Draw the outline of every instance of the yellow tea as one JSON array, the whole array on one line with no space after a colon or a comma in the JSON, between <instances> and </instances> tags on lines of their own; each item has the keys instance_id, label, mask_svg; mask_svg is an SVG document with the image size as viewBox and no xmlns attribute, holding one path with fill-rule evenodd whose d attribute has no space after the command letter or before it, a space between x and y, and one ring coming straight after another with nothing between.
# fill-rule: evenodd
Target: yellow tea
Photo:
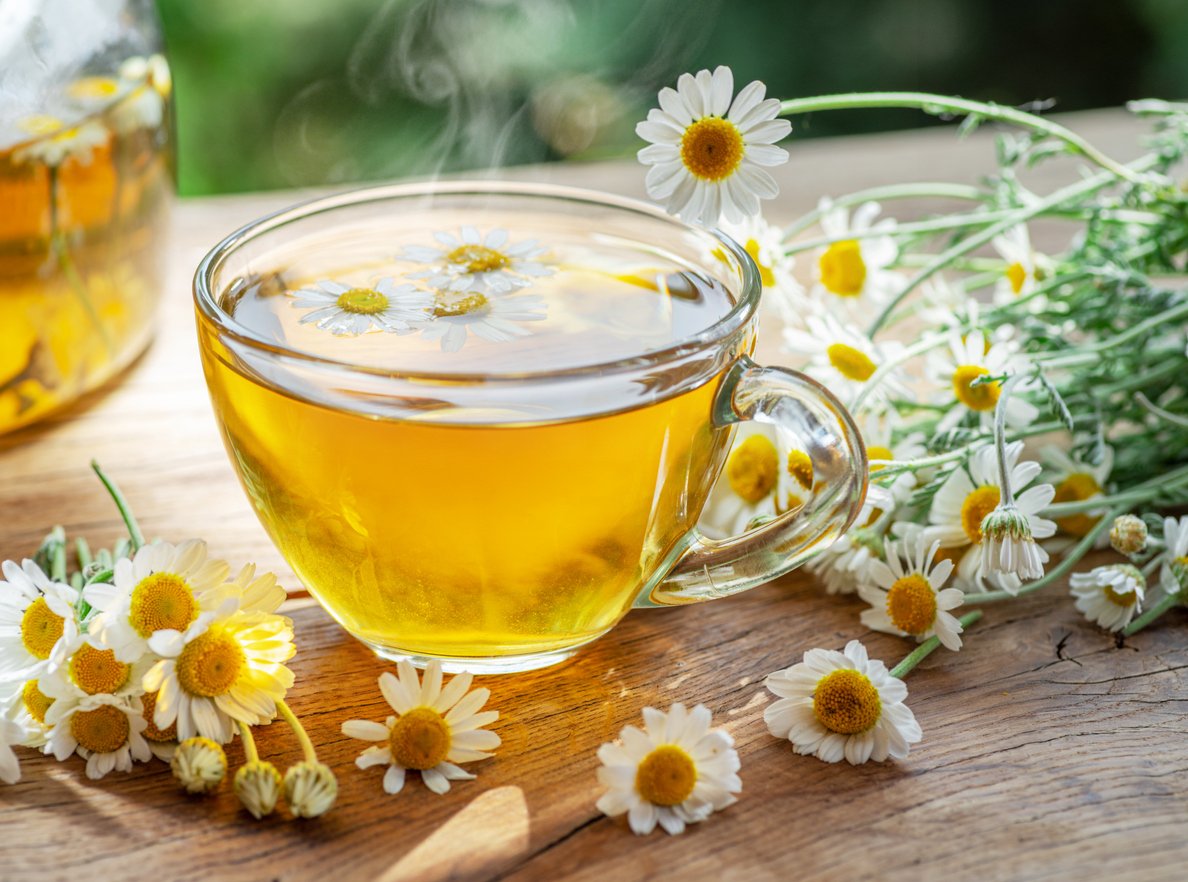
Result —
<instances>
[{"instance_id":1,"label":"yellow tea","mask_svg":"<svg viewBox=\"0 0 1188 882\"><path fill-rule=\"evenodd\" d=\"M355 258L350 265L307 267L308 258L234 281L221 295L222 310L257 339L323 359L366 367L380 382L409 369L443 378L422 383L423 394L394 402L389 395L321 389L300 361L246 359L200 312L199 328L207 380L230 453L253 505L273 540L312 593L346 628L382 654L485 659L563 651L592 640L615 624L650 580L663 574L695 523L725 454L729 432L714 428L709 415L720 376L712 371L694 387L666 394L660 371L651 390L637 386L639 404L626 406L614 371L593 375L560 398L544 392L510 404L484 375L532 372L556 375L664 349L711 325L735 305L731 291L677 263L610 241L593 243L553 231L553 241L513 253L524 236L483 229L438 235L403 232L415 245L395 243L387 256L361 260L363 249L328 249ZM471 404L459 403L449 378L481 388Z\"/></svg>"},{"instance_id":2,"label":"yellow tea","mask_svg":"<svg viewBox=\"0 0 1188 882\"><path fill-rule=\"evenodd\" d=\"M123 76L89 76L66 85L57 106L47 107L47 112L0 120L11 134L0 150L0 433L32 421L104 381L139 352L147 340L160 287L165 214L172 184L168 160L168 82L162 65L135 59Z\"/></svg>"}]
</instances>

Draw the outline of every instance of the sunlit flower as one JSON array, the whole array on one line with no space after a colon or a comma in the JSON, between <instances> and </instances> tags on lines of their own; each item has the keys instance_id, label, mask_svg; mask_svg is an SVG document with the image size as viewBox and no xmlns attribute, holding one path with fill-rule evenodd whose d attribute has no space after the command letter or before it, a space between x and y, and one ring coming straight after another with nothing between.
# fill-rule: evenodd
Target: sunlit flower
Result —
<instances>
[{"instance_id":1,"label":"sunlit flower","mask_svg":"<svg viewBox=\"0 0 1188 882\"><path fill-rule=\"evenodd\" d=\"M1114 463L1114 449L1107 445L1102 448L1103 453L1101 461L1095 465L1079 457L1075 457L1060 447L1049 445L1040 450L1040 456L1049 471L1046 477L1055 487L1054 503L1082 502L1102 497ZM1068 536L1083 537L1091 532L1108 506L1103 506L1097 510L1053 518L1060 532ZM1104 547L1106 539L1103 535L1098 547Z\"/></svg>"},{"instance_id":2,"label":"sunlit flower","mask_svg":"<svg viewBox=\"0 0 1188 882\"><path fill-rule=\"evenodd\" d=\"M853 318L874 318L871 310L885 303L903 284L903 277L889 269L899 253L893 237L896 225L893 219L888 218L875 222L881 206L874 202L862 203L851 217L845 207L833 205L832 201L826 198L821 200L818 209L821 214L820 226L825 236L836 240L821 252L817 258L815 298L832 311L843 306Z\"/></svg>"},{"instance_id":3,"label":"sunlit flower","mask_svg":"<svg viewBox=\"0 0 1188 882\"><path fill-rule=\"evenodd\" d=\"M995 302L1001 304L1009 303L1018 298L1031 294L1048 275L1046 261L1031 248L1027 226L1019 224L994 239L992 244L1006 263L1002 278L998 281L995 291Z\"/></svg>"},{"instance_id":4,"label":"sunlit flower","mask_svg":"<svg viewBox=\"0 0 1188 882\"><path fill-rule=\"evenodd\" d=\"M683 704L675 702L667 713L648 707L643 709L644 729L629 725L622 728L618 742L602 744L597 753L601 762L597 779L607 790L597 801L597 808L611 818L626 814L630 828L638 835L649 835L658 824L672 836L684 832L687 824L703 822L709 815L734 803L743 786L737 773L741 765L731 737L724 730L711 730L711 712L702 704L687 711Z\"/></svg>"},{"instance_id":5,"label":"sunlit flower","mask_svg":"<svg viewBox=\"0 0 1188 882\"><path fill-rule=\"evenodd\" d=\"M511 244L507 230L496 228L484 235L474 226L462 226L458 235L441 231L432 234L442 247L407 245L398 257L402 259L431 265L430 269L406 274L409 278L422 279L429 288L465 295L504 293L531 286L535 279L552 275L554 270L538 259L547 252L534 239Z\"/></svg>"},{"instance_id":6,"label":"sunlit flower","mask_svg":"<svg viewBox=\"0 0 1188 882\"><path fill-rule=\"evenodd\" d=\"M970 546L957 567L957 586L965 591L984 590L989 573L984 566L986 547L982 526L984 519L1000 505L1001 491L997 456L993 446L985 446L972 455L966 468L954 468L933 498L925 534L928 542L938 541L942 549ZM1056 524L1038 515L1051 502L1056 490L1049 484L1030 485L1040 473L1042 467L1036 462L1018 462L1024 443L1016 441L1006 446L1006 464L1017 509L1026 519L1032 537L1037 540L1049 537L1055 532ZM1001 573L992 581L1006 590L1017 590L1021 582L1014 576Z\"/></svg>"},{"instance_id":7,"label":"sunlit flower","mask_svg":"<svg viewBox=\"0 0 1188 882\"><path fill-rule=\"evenodd\" d=\"M784 322L799 322L804 306L803 289L793 274L794 260L785 250L782 232L779 227L770 224L760 215L753 215L737 223L723 223L720 229L745 249L758 267L762 288L762 306L772 309Z\"/></svg>"},{"instance_id":8,"label":"sunlit flower","mask_svg":"<svg viewBox=\"0 0 1188 882\"><path fill-rule=\"evenodd\" d=\"M225 778L227 770L227 759L223 749L219 744L206 738L194 737L181 742L174 753L170 762L172 774L187 792L193 794L208 793L218 787Z\"/></svg>"},{"instance_id":9,"label":"sunlit flower","mask_svg":"<svg viewBox=\"0 0 1188 882\"><path fill-rule=\"evenodd\" d=\"M969 414L974 414L983 427L990 427L1002 389L1002 381L976 382L983 377L994 377L1021 371L1025 365L1008 342L989 342L981 331L974 331L963 337L955 332L950 335L948 355L935 355L930 358L930 371L934 379L946 389L946 398L953 405L938 424L937 431L942 432L955 427ZM1017 387L1005 406L1007 426L1018 427L1029 425L1038 415L1038 409L1019 395L1021 387Z\"/></svg>"},{"instance_id":10,"label":"sunlit flower","mask_svg":"<svg viewBox=\"0 0 1188 882\"><path fill-rule=\"evenodd\" d=\"M287 592L278 583L275 574L267 572L257 577L255 564L250 563L243 566L235 578L222 586L221 592L225 598L229 596L237 600L237 609L241 612L252 612L275 613L287 598Z\"/></svg>"},{"instance_id":11,"label":"sunlit flower","mask_svg":"<svg viewBox=\"0 0 1188 882\"><path fill-rule=\"evenodd\" d=\"M772 517L805 505L814 482L812 462L808 455L796 446L791 434L770 424L748 421L739 425L724 467L711 493L702 515L702 526L708 535L719 537L741 533L757 519Z\"/></svg>"},{"instance_id":12,"label":"sunlit flower","mask_svg":"<svg viewBox=\"0 0 1188 882\"><path fill-rule=\"evenodd\" d=\"M1087 619L1111 631L1118 631L1124 628L1140 610L1146 588L1146 579L1139 569L1130 564L1113 564L1094 568L1090 572L1074 573L1069 580L1071 593L1076 599L1076 608L1084 614Z\"/></svg>"},{"instance_id":13,"label":"sunlit flower","mask_svg":"<svg viewBox=\"0 0 1188 882\"><path fill-rule=\"evenodd\" d=\"M133 697L142 694L141 678L155 660L153 656L146 654L127 662L120 661L113 650L100 648L89 634L79 633L72 640L60 642L51 659L51 670L38 678L38 690L57 704L63 701L80 700L88 696L107 695L118 697Z\"/></svg>"},{"instance_id":14,"label":"sunlit flower","mask_svg":"<svg viewBox=\"0 0 1188 882\"><path fill-rule=\"evenodd\" d=\"M845 758L850 764L906 758L911 745L921 740L922 732L913 714L904 702L908 693L904 682L890 674L883 662L869 659L865 648L857 640L848 642L843 652L815 648L806 652L802 662L768 676L764 685L779 698L765 709L764 718L772 735L790 740L796 753L816 756L827 762L837 762Z\"/></svg>"},{"instance_id":15,"label":"sunlit flower","mask_svg":"<svg viewBox=\"0 0 1188 882\"><path fill-rule=\"evenodd\" d=\"M778 166L788 160L788 151L773 145L791 132L791 123L778 119L780 101L765 98L766 86L760 81L750 82L735 98L733 75L729 67L719 66L715 70L681 75L675 89L665 87L658 94L659 107L649 111L647 120L636 125L636 133L651 144L638 152L640 162L650 167L645 181L649 197L663 204L666 210L690 222L714 227L722 217L733 224L760 213L760 200L776 197L779 188L764 167Z\"/></svg>"},{"instance_id":16,"label":"sunlit flower","mask_svg":"<svg viewBox=\"0 0 1188 882\"><path fill-rule=\"evenodd\" d=\"M32 560L25 559L19 567L14 561L4 561L1 570L6 581L0 581L0 681L35 679L50 668L50 659L56 650L60 656L63 645L75 639L78 633L74 607L79 594L67 584L52 581Z\"/></svg>"},{"instance_id":17,"label":"sunlit flower","mask_svg":"<svg viewBox=\"0 0 1188 882\"><path fill-rule=\"evenodd\" d=\"M1163 560L1160 572L1160 586L1167 595L1179 593L1188 598L1188 516L1183 516L1178 519L1170 517L1164 519L1164 538L1165 548L1162 554Z\"/></svg>"},{"instance_id":18,"label":"sunlit flower","mask_svg":"<svg viewBox=\"0 0 1188 882\"><path fill-rule=\"evenodd\" d=\"M233 789L243 806L257 819L261 818L272 813L281 794L283 785L280 773L272 763L256 759L248 761L238 769L233 779Z\"/></svg>"},{"instance_id":19,"label":"sunlit flower","mask_svg":"<svg viewBox=\"0 0 1188 882\"><path fill-rule=\"evenodd\" d=\"M86 776L98 780L111 771L130 771L134 761L146 762L153 756L142 734L146 724L140 699L103 694L56 700L45 715L52 728L46 749L61 762L76 752L87 761Z\"/></svg>"},{"instance_id":20,"label":"sunlit flower","mask_svg":"<svg viewBox=\"0 0 1188 882\"><path fill-rule=\"evenodd\" d=\"M805 371L827 387L847 405L866 387L866 383L885 362L897 356L903 347L898 342L876 343L851 324L844 324L828 313L820 315L809 315L804 318L804 329L791 326L783 328L784 349L796 357L808 357ZM866 400L872 408L879 409L891 398L910 398L900 370L894 369L881 379Z\"/></svg>"},{"instance_id":21,"label":"sunlit flower","mask_svg":"<svg viewBox=\"0 0 1188 882\"><path fill-rule=\"evenodd\" d=\"M860 597L873 607L861 613L861 623L875 630L916 638L919 643L935 635L945 647L954 651L960 650L963 625L949 612L963 604L963 593L959 589L943 587L954 569L953 563L946 559L933 562L940 543L928 545L920 536L914 544L886 539L885 552L886 562L876 561L871 564L874 585L859 588Z\"/></svg>"},{"instance_id":22,"label":"sunlit flower","mask_svg":"<svg viewBox=\"0 0 1188 882\"><path fill-rule=\"evenodd\" d=\"M440 795L448 791L452 780L470 780L476 777L456 765L488 758L501 742L498 734L482 728L498 719L498 711L481 711L491 692L481 688L468 692L473 679L470 673L457 674L443 689L441 664L435 660L426 665L422 682L410 662L402 660L398 665L399 678L387 671L379 676L379 685L384 698L397 715L387 717L385 724L363 720L351 720L342 724L342 733L358 740L383 743L365 749L355 761L361 770L380 765L388 765L382 786L388 794L398 794L404 785L407 769L419 770L426 787Z\"/></svg>"},{"instance_id":23,"label":"sunlit flower","mask_svg":"<svg viewBox=\"0 0 1188 882\"><path fill-rule=\"evenodd\" d=\"M336 800L338 789L337 779L330 768L324 764L303 760L288 768L283 778L283 788L286 802L294 817L316 817L322 815L331 808Z\"/></svg>"},{"instance_id":24,"label":"sunlit flower","mask_svg":"<svg viewBox=\"0 0 1188 882\"><path fill-rule=\"evenodd\" d=\"M90 163L96 149L106 144L109 138L107 130L100 124L92 120L84 121L76 125L69 125L60 118L42 114L38 114L19 119L16 124L19 131L34 139L13 150L12 159L16 164L39 163L56 168L69 159L74 159L85 165Z\"/></svg>"},{"instance_id":25,"label":"sunlit flower","mask_svg":"<svg viewBox=\"0 0 1188 882\"><path fill-rule=\"evenodd\" d=\"M547 304L540 296L517 293L492 293L439 291L434 294L430 314L433 320L419 326L421 335L427 340L440 341L442 351L453 352L461 350L471 334L489 342L505 342L531 333L519 323L541 321L547 317Z\"/></svg>"},{"instance_id":26,"label":"sunlit flower","mask_svg":"<svg viewBox=\"0 0 1188 882\"><path fill-rule=\"evenodd\" d=\"M415 324L428 320L433 302L432 294L409 284L397 285L392 278L386 277L378 280L373 287L353 287L330 280L319 281L314 287L290 292L291 305L296 308L313 310L300 318L299 324L312 324L337 336L357 336L374 328L385 332L401 334L412 333Z\"/></svg>"},{"instance_id":27,"label":"sunlit flower","mask_svg":"<svg viewBox=\"0 0 1188 882\"><path fill-rule=\"evenodd\" d=\"M42 748L46 743L51 727L46 720L46 714L55 700L40 690L41 679L32 679L27 681L17 680L0 684L0 707L5 711L0 718L6 718L16 723L24 733L22 743L26 747Z\"/></svg>"},{"instance_id":28,"label":"sunlit flower","mask_svg":"<svg viewBox=\"0 0 1188 882\"><path fill-rule=\"evenodd\" d=\"M20 767L18 758L12 749L12 745L19 745L25 742L26 734L24 729L17 723L11 720L0 717L0 782L7 784L16 784L20 778Z\"/></svg>"}]
</instances>

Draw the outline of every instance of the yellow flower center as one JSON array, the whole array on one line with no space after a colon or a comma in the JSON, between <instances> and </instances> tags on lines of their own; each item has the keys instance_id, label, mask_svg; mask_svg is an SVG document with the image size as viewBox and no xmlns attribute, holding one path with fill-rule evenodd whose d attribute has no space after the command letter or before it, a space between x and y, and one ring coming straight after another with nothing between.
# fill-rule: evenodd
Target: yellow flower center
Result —
<instances>
[{"instance_id":1,"label":"yellow flower center","mask_svg":"<svg viewBox=\"0 0 1188 882\"><path fill-rule=\"evenodd\" d=\"M389 743L394 762L407 769L424 770L434 768L446 759L452 743L451 731L448 724L438 711L426 706L421 706L412 709L398 718L390 731Z\"/></svg>"},{"instance_id":2,"label":"yellow flower center","mask_svg":"<svg viewBox=\"0 0 1188 882\"><path fill-rule=\"evenodd\" d=\"M22 691L22 701L25 709L33 720L40 724L44 724L46 714L50 706L54 703L55 699L49 697L40 691L37 680L30 680L24 684Z\"/></svg>"},{"instance_id":3,"label":"yellow flower center","mask_svg":"<svg viewBox=\"0 0 1188 882\"><path fill-rule=\"evenodd\" d=\"M80 746L92 752L101 754L114 752L125 745L129 739L130 725L127 716L119 709L110 705L102 705L92 710L75 712L70 719L70 728L71 734Z\"/></svg>"},{"instance_id":4,"label":"yellow flower center","mask_svg":"<svg viewBox=\"0 0 1188 882\"><path fill-rule=\"evenodd\" d=\"M435 297L435 302L433 310L433 314L438 317L460 316L481 310L489 304L488 298L480 293L473 293L460 297L452 297L439 292Z\"/></svg>"},{"instance_id":5,"label":"yellow flower center","mask_svg":"<svg viewBox=\"0 0 1188 882\"><path fill-rule=\"evenodd\" d=\"M142 696L143 710L143 717L147 722L147 726L142 734L145 739L155 742L168 742L177 740L177 725L176 721L165 729L161 729L156 726L153 720L158 693L148 692Z\"/></svg>"},{"instance_id":6,"label":"yellow flower center","mask_svg":"<svg viewBox=\"0 0 1188 882\"><path fill-rule=\"evenodd\" d=\"M79 79L70 84L66 90L69 97L78 100L100 100L110 98L117 94L119 90L119 83L110 77L92 76Z\"/></svg>"},{"instance_id":7,"label":"yellow flower center","mask_svg":"<svg viewBox=\"0 0 1188 882\"><path fill-rule=\"evenodd\" d=\"M336 306L345 312L363 315L373 315L385 311L389 306L389 300L385 295L373 289L361 288L352 288L337 297Z\"/></svg>"},{"instance_id":8,"label":"yellow flower center","mask_svg":"<svg viewBox=\"0 0 1188 882\"><path fill-rule=\"evenodd\" d=\"M38 597L26 609L22 617L20 629L22 643L27 651L36 658L42 660L48 659L54 646L63 634L65 621L50 609L44 597Z\"/></svg>"},{"instance_id":9,"label":"yellow flower center","mask_svg":"<svg viewBox=\"0 0 1188 882\"><path fill-rule=\"evenodd\" d=\"M983 537L981 526L983 520L998 504L1000 500L1000 491L998 487L990 485L986 485L978 488L969 493L963 502L961 510L962 527L971 543L976 544L980 543Z\"/></svg>"},{"instance_id":10,"label":"yellow flower center","mask_svg":"<svg viewBox=\"0 0 1188 882\"><path fill-rule=\"evenodd\" d=\"M1113 586L1106 585L1102 591L1107 600L1120 607L1128 608L1134 604L1137 598L1137 593L1132 591L1126 592L1120 592L1115 590Z\"/></svg>"},{"instance_id":11,"label":"yellow flower center","mask_svg":"<svg viewBox=\"0 0 1188 882\"><path fill-rule=\"evenodd\" d=\"M1002 385L996 381L973 386L973 381L990 373L987 369L978 365L959 365L952 376L952 384L955 395L960 402L972 410L981 412L992 410L998 402Z\"/></svg>"},{"instance_id":12,"label":"yellow flower center","mask_svg":"<svg viewBox=\"0 0 1188 882\"><path fill-rule=\"evenodd\" d=\"M840 669L832 672L818 681L813 697L813 711L818 721L826 728L834 732L847 735L861 733L871 729L879 720L881 713L881 702L877 690L866 676L854 669Z\"/></svg>"},{"instance_id":13,"label":"yellow flower center","mask_svg":"<svg viewBox=\"0 0 1188 882\"><path fill-rule=\"evenodd\" d=\"M72 681L87 694L108 694L113 693L127 683L131 669L131 665L119 662L116 658L113 650L100 650L85 642L74 654L69 663L69 674Z\"/></svg>"},{"instance_id":14,"label":"yellow flower center","mask_svg":"<svg viewBox=\"0 0 1188 882\"><path fill-rule=\"evenodd\" d=\"M1014 294L1020 294L1027 277L1027 272L1024 266L1020 262L1015 262L1008 266L1005 273Z\"/></svg>"},{"instance_id":15,"label":"yellow flower center","mask_svg":"<svg viewBox=\"0 0 1188 882\"><path fill-rule=\"evenodd\" d=\"M196 696L212 697L226 693L240 676L246 666L246 657L239 643L230 635L220 630L212 629L197 637L187 645L177 659L176 668L179 684L184 691Z\"/></svg>"},{"instance_id":16,"label":"yellow flower center","mask_svg":"<svg viewBox=\"0 0 1188 882\"><path fill-rule=\"evenodd\" d=\"M851 239L833 243L819 259L819 269L822 283L828 291L838 296L855 297L860 295L865 283L867 271L859 242Z\"/></svg>"},{"instance_id":17,"label":"yellow flower center","mask_svg":"<svg viewBox=\"0 0 1188 882\"><path fill-rule=\"evenodd\" d=\"M1087 500L1101 493L1102 489L1093 476L1087 473L1072 473L1057 485L1053 499L1055 503ZM1101 517L1080 513L1056 518L1055 521L1062 532L1074 536L1082 537L1088 534L1099 521Z\"/></svg>"},{"instance_id":18,"label":"yellow flower center","mask_svg":"<svg viewBox=\"0 0 1188 882\"><path fill-rule=\"evenodd\" d=\"M889 448L882 446L875 445L866 447L868 460L894 460L894 454ZM881 465L872 465L870 468L871 473L876 472L885 467Z\"/></svg>"},{"instance_id":19,"label":"yellow flower center","mask_svg":"<svg viewBox=\"0 0 1188 882\"><path fill-rule=\"evenodd\" d=\"M827 347L826 351L830 364L848 379L857 382L865 382L876 371L876 364L864 353L858 349L843 343L834 343Z\"/></svg>"},{"instance_id":20,"label":"yellow flower center","mask_svg":"<svg viewBox=\"0 0 1188 882\"><path fill-rule=\"evenodd\" d=\"M482 245L474 244L465 244L454 249L446 255L446 260L451 263L464 266L467 273L480 273L494 271L505 268L511 264L510 258L499 251Z\"/></svg>"},{"instance_id":21,"label":"yellow flower center","mask_svg":"<svg viewBox=\"0 0 1188 882\"><path fill-rule=\"evenodd\" d=\"M887 593L886 610L893 625L903 632L915 636L925 633L934 623L937 610L936 597L928 580L921 573L912 573L895 581Z\"/></svg>"},{"instance_id":22,"label":"yellow flower center","mask_svg":"<svg viewBox=\"0 0 1188 882\"><path fill-rule=\"evenodd\" d=\"M692 794L697 780L696 766L687 752L677 745L665 744L652 750L640 763L637 769L635 784L636 790L644 800L658 806L672 806L681 804Z\"/></svg>"},{"instance_id":23,"label":"yellow flower center","mask_svg":"<svg viewBox=\"0 0 1188 882\"><path fill-rule=\"evenodd\" d=\"M760 258L761 247L758 241L752 238L747 241L744 247L747 252L752 258L759 271L762 285L765 288L770 288L776 286L776 279L772 267L763 263ZM725 257L723 253L722 260Z\"/></svg>"},{"instance_id":24,"label":"yellow flower center","mask_svg":"<svg viewBox=\"0 0 1188 882\"><path fill-rule=\"evenodd\" d=\"M788 473L804 490L811 490L814 482L814 474L812 460L805 452L797 449L791 449L787 455L786 468Z\"/></svg>"},{"instance_id":25,"label":"yellow flower center","mask_svg":"<svg viewBox=\"0 0 1188 882\"><path fill-rule=\"evenodd\" d=\"M729 177L736 171L743 158L745 147L741 134L732 121L712 116L696 120L687 127L682 137L680 150L682 163L693 176L706 181L720 181Z\"/></svg>"},{"instance_id":26,"label":"yellow flower center","mask_svg":"<svg viewBox=\"0 0 1188 882\"><path fill-rule=\"evenodd\" d=\"M39 137L51 135L63 129L65 125L61 119L53 116L42 114L36 114L24 118L18 121L17 126L27 134Z\"/></svg>"},{"instance_id":27,"label":"yellow flower center","mask_svg":"<svg viewBox=\"0 0 1188 882\"><path fill-rule=\"evenodd\" d=\"M765 498L775 489L778 480L779 458L774 444L764 435L752 435L734 448L727 465L727 475L731 489L748 503L754 504Z\"/></svg>"},{"instance_id":28,"label":"yellow flower center","mask_svg":"<svg viewBox=\"0 0 1188 882\"><path fill-rule=\"evenodd\" d=\"M160 572L149 575L137 584L131 593L129 621L141 637L147 638L157 631L169 629L183 631L197 618L198 610L191 588L184 579L173 573Z\"/></svg>"}]
</instances>

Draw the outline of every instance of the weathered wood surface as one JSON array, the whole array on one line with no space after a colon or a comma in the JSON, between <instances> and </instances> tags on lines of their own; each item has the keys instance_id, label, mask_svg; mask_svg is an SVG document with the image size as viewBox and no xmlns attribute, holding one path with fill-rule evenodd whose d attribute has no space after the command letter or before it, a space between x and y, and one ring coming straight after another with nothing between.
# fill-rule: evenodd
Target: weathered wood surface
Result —
<instances>
[{"instance_id":1,"label":"weathered wood surface","mask_svg":"<svg viewBox=\"0 0 1188 882\"><path fill-rule=\"evenodd\" d=\"M306 598L292 600L299 650L291 702L340 780L339 806L318 821L291 821L283 813L258 823L241 811L228 787L211 799L188 799L174 789L167 768L156 762L96 783L85 780L79 759L59 764L22 750L24 779L0 790L0 880L105 879L608 879L819 880L888 879L1183 879L1188 853L1188 618L1181 611L1121 646L1080 619L1060 585L1040 596L988 609L960 654L930 657L910 678L911 703L926 737L905 762L850 768L796 756L763 727L763 675L798 660L803 650L861 637L875 655L893 662L909 648L894 637L862 632L858 600L825 598L809 579L795 575L732 600L677 609L631 613L615 632L561 668L489 681L504 747L443 798L430 793L414 777L396 798L381 793L379 771L359 772L351 762L360 745L338 734L343 719L385 716L374 679L384 667ZM168 290L156 344L120 382L38 427L0 439L0 559L27 555L52 523L105 543L118 535L119 522L86 468L98 457L132 499L147 533L173 539L200 535L233 564L252 559L299 588L251 514L218 441L198 366L189 301L189 276L205 248L242 221L293 201L295 193L187 201L177 211ZM638 838L596 812L595 749L648 706L678 701L706 703L739 743L744 790L739 803L680 837ZM791 217L824 195L887 182L933 178L972 181L990 166L987 136L956 147L947 133L929 132L812 143L795 148L775 217ZM641 195L640 169L627 163L511 172ZM1119 158L1134 156L1133 131L1117 114L1090 114L1069 121ZM260 732L261 752L282 767L300 757L296 742L281 724Z\"/></svg>"}]
</instances>

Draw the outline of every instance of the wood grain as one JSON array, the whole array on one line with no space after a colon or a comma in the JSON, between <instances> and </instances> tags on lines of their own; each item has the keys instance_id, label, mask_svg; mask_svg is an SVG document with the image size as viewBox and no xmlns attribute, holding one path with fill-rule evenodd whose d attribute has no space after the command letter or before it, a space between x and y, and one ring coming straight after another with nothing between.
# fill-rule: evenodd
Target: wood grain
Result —
<instances>
[{"instance_id":1,"label":"wood grain","mask_svg":"<svg viewBox=\"0 0 1188 882\"><path fill-rule=\"evenodd\" d=\"M504 747L443 798L427 791L414 776L398 798L382 794L379 769L361 773L351 763L361 745L338 734L342 720L386 715L374 681L385 667L306 598L290 600L299 645L291 702L340 780L340 804L323 819L295 822L282 813L258 823L240 810L228 787L207 800L184 797L159 762L95 783L86 780L78 759L59 764L23 750L23 781L0 789L0 880L106 879L153 880L457 879L976 880L1180 880L1188 853L1188 616L1181 610L1121 646L1080 619L1061 585L1033 598L989 609L959 654L934 655L910 676L910 701L926 736L905 762L840 768L795 755L763 727L764 674L794 662L811 646L838 647L854 636L891 664L910 648L895 637L862 632L856 599L825 598L810 580L797 574L729 601L631 614L613 633L558 669L488 681ZM197 363L187 281L203 250L240 222L295 200L295 193L188 201L177 212L170 278L157 343L120 382L37 427L0 438L0 558L25 556L55 522L100 544L118 536L120 524L86 468L94 456L121 482L149 535L208 538L213 552L236 563L252 559L299 587L256 523L218 442ZM739 743L744 790L739 803L680 837L638 837L596 812L595 749L648 706L678 701L706 703ZM987 136L955 148L947 133L928 132L810 143L794 151L776 217L797 214L828 192L933 176L971 182L990 162ZM638 195L642 178L635 165L609 165L512 171ZM1123 159L1134 132L1117 114L1092 114L1068 121ZM260 732L261 752L282 768L300 757L294 737L279 723Z\"/></svg>"}]
</instances>

